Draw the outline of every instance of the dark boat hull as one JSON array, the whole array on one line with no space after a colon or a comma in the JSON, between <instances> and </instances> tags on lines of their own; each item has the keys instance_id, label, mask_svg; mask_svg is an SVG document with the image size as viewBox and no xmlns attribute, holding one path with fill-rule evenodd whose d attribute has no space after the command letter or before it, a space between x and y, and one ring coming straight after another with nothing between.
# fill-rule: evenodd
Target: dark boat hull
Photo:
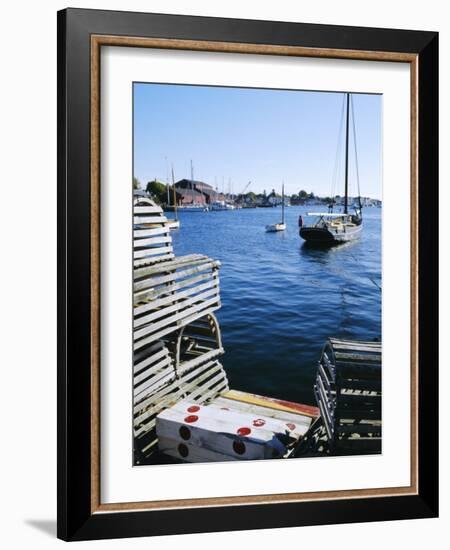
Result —
<instances>
[{"instance_id":1,"label":"dark boat hull","mask_svg":"<svg viewBox=\"0 0 450 550\"><path fill-rule=\"evenodd\" d=\"M336 230L326 227L310 227L306 226L301 228L299 232L301 238L312 244L331 245L352 241L360 238L362 230L362 223L353 227L346 227L343 229Z\"/></svg>"}]
</instances>

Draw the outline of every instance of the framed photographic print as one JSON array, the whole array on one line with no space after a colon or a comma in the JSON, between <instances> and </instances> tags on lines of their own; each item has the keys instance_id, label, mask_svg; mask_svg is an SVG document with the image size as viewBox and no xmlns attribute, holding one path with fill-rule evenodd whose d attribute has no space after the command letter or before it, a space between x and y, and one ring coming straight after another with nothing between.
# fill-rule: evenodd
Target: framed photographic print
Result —
<instances>
[{"instance_id":1,"label":"framed photographic print","mask_svg":"<svg viewBox=\"0 0 450 550\"><path fill-rule=\"evenodd\" d=\"M59 214L58 537L73 540L431 517L438 514L437 465L437 198L438 35L432 32L380 29L89 10L68 9L58 13L58 200Z\"/></svg>"}]
</instances>

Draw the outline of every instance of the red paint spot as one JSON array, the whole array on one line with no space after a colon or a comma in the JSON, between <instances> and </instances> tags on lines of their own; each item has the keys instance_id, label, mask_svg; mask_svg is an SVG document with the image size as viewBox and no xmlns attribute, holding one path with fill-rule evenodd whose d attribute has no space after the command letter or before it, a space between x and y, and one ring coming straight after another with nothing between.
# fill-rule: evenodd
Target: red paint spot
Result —
<instances>
[{"instance_id":1,"label":"red paint spot","mask_svg":"<svg viewBox=\"0 0 450 550\"><path fill-rule=\"evenodd\" d=\"M292 423L288 423L285 425L289 428L288 429L292 431L296 429L296 425Z\"/></svg>"},{"instance_id":2,"label":"red paint spot","mask_svg":"<svg viewBox=\"0 0 450 550\"><path fill-rule=\"evenodd\" d=\"M189 440L191 436L191 433L189 429L185 426L181 426L179 430L179 433L182 439L185 440Z\"/></svg>"},{"instance_id":3,"label":"red paint spot","mask_svg":"<svg viewBox=\"0 0 450 550\"><path fill-rule=\"evenodd\" d=\"M180 455L180 456L184 458L188 456L189 452L187 445L180 443L178 446L178 451Z\"/></svg>"},{"instance_id":4,"label":"red paint spot","mask_svg":"<svg viewBox=\"0 0 450 550\"><path fill-rule=\"evenodd\" d=\"M190 415L186 417L185 416L184 421L187 423L193 423L197 421L199 417L196 415Z\"/></svg>"},{"instance_id":5,"label":"red paint spot","mask_svg":"<svg viewBox=\"0 0 450 550\"><path fill-rule=\"evenodd\" d=\"M241 441L234 441L233 444L233 450L234 450L236 454L242 455L246 452L246 448L244 443Z\"/></svg>"},{"instance_id":6,"label":"red paint spot","mask_svg":"<svg viewBox=\"0 0 450 550\"><path fill-rule=\"evenodd\" d=\"M265 420L261 419L255 419L253 422L253 426L258 427L264 426L266 422Z\"/></svg>"},{"instance_id":7,"label":"red paint spot","mask_svg":"<svg viewBox=\"0 0 450 550\"><path fill-rule=\"evenodd\" d=\"M200 409L200 407L195 405L191 406L186 410L191 413L198 412Z\"/></svg>"},{"instance_id":8,"label":"red paint spot","mask_svg":"<svg viewBox=\"0 0 450 550\"><path fill-rule=\"evenodd\" d=\"M251 433L251 429L247 427L242 427L237 430L237 434L242 435L240 436L245 436L250 434Z\"/></svg>"}]
</instances>

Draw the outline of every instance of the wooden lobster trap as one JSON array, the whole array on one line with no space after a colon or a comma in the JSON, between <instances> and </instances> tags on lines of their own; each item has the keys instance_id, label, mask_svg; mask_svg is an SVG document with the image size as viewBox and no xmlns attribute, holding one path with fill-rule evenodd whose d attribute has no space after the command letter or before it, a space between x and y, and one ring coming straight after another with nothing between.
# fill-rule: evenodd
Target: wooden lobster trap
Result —
<instances>
[{"instance_id":1,"label":"wooden lobster trap","mask_svg":"<svg viewBox=\"0 0 450 550\"><path fill-rule=\"evenodd\" d=\"M382 415L381 342L372 342L334 339L330 338L324 347L318 366L314 389L329 447L329 451L333 454L381 453Z\"/></svg>"}]
</instances>

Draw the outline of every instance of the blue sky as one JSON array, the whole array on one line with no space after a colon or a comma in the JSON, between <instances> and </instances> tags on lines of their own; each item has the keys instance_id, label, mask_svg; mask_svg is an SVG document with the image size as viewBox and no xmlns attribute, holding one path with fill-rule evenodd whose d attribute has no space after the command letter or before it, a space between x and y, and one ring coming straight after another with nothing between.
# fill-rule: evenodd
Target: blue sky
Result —
<instances>
[{"instance_id":1,"label":"blue sky","mask_svg":"<svg viewBox=\"0 0 450 550\"><path fill-rule=\"evenodd\" d=\"M257 192L279 190L284 179L286 194L296 193L301 189L323 196L329 196L336 180L335 194L343 194L344 154L344 134L339 132L343 105L343 93L334 93L139 83L134 83L134 175L144 184L154 178L167 181L168 169L173 164L176 180L190 177L190 159L194 165L194 177L225 191L241 192L248 182L252 182L248 189ZM382 97L378 95L353 94L361 195L381 199L381 113ZM357 194L353 139L350 133L350 194ZM335 178L336 158L340 159L340 166Z\"/></svg>"}]
</instances>

